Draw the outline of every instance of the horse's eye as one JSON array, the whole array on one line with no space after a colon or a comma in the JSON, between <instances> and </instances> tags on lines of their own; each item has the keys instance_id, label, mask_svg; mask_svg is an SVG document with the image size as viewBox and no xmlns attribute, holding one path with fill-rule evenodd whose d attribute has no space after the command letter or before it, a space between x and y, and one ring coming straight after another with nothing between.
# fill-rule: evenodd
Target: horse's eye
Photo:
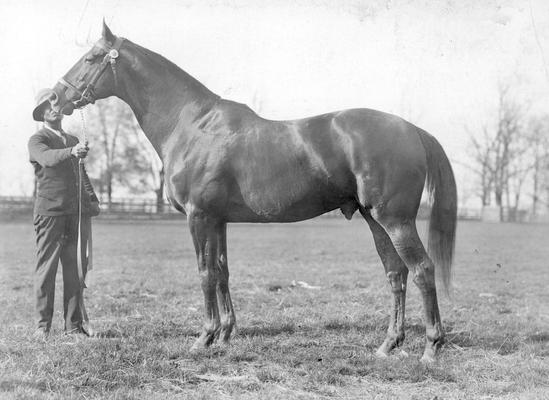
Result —
<instances>
[{"instance_id":1,"label":"horse's eye","mask_svg":"<svg viewBox=\"0 0 549 400\"><path fill-rule=\"evenodd\" d=\"M87 55L85 59L85 63L89 64L93 63L93 62L95 58L95 56L93 55Z\"/></svg>"}]
</instances>

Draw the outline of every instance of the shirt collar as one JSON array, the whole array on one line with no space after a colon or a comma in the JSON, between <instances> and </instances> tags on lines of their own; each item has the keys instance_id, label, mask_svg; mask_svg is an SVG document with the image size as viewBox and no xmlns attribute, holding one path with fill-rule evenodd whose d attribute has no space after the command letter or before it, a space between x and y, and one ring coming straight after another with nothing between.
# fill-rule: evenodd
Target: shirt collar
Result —
<instances>
[{"instance_id":1,"label":"shirt collar","mask_svg":"<svg viewBox=\"0 0 549 400\"><path fill-rule=\"evenodd\" d=\"M54 133L58 136L62 138L64 138L65 134L62 130L60 131L54 129L45 124L44 123L44 127Z\"/></svg>"}]
</instances>

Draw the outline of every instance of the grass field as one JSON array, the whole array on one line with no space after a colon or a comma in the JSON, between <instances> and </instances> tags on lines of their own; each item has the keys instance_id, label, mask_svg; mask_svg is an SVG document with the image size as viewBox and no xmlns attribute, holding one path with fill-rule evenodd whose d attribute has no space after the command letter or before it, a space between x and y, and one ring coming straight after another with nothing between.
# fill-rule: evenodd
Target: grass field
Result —
<instances>
[{"instance_id":1,"label":"grass field","mask_svg":"<svg viewBox=\"0 0 549 400\"><path fill-rule=\"evenodd\" d=\"M323 219L288 225L231 225L228 232L232 295L237 314L238 329L230 347L217 346L195 355L188 352L201 326L202 301L191 239L184 222L97 222L94 227L95 267L86 297L93 328L101 337L82 339L62 335L61 282L58 278L54 332L46 342L33 339L32 271L34 267L34 238L31 223L0 223L0 398L82 398L297 399L331 398L426 399L549 398L549 226L467 223L459 223L453 299L442 298L440 306L448 341L437 363L428 367L419 363L424 341L419 292L412 283L408 288L407 337L401 353L397 351L387 360L378 360L372 355L384 338L391 295L367 225L357 217L352 221ZM299 280L322 289L314 290L290 284Z\"/></svg>"}]
</instances>

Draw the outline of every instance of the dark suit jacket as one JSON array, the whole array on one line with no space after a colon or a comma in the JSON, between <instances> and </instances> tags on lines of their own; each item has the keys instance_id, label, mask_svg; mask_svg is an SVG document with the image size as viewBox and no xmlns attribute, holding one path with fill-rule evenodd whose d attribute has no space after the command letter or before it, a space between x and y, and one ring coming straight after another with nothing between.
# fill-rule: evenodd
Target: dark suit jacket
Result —
<instances>
[{"instance_id":1,"label":"dark suit jacket","mask_svg":"<svg viewBox=\"0 0 549 400\"><path fill-rule=\"evenodd\" d=\"M67 146L58 135L44 127L32 136L29 140L28 146L30 157L30 161L34 168L34 172L37 180L37 194L34 209L34 214L51 216L78 214L78 173L79 167L78 158L71 156L71 149L79 142L77 137L66 133ZM90 201L98 201L88 176L82 164L83 189L82 194L82 212L90 215Z\"/></svg>"}]
</instances>

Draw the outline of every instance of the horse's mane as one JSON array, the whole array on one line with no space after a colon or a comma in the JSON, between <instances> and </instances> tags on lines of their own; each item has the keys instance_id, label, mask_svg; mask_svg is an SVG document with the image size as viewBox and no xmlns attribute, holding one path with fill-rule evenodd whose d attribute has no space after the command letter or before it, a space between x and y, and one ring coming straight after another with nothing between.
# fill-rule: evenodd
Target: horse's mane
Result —
<instances>
[{"instance_id":1,"label":"horse's mane","mask_svg":"<svg viewBox=\"0 0 549 400\"><path fill-rule=\"evenodd\" d=\"M178 79L186 82L186 84L192 86L194 90L198 90L204 94L219 97L204 85L202 83L186 72L177 65L163 56L159 54L126 39L125 41L133 46L132 51L138 55L140 55L142 59L148 61L151 67L160 67L165 69L168 73Z\"/></svg>"}]
</instances>

